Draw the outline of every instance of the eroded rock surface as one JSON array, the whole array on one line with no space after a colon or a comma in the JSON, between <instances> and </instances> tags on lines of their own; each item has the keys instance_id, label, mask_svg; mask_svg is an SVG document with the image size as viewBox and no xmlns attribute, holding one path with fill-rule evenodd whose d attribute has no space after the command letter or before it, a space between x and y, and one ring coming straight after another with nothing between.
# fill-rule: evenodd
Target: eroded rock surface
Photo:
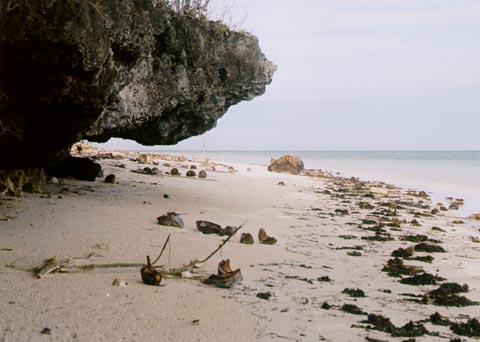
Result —
<instances>
[{"instance_id":1,"label":"eroded rock surface","mask_svg":"<svg viewBox=\"0 0 480 342\"><path fill-rule=\"evenodd\" d=\"M6 154L0 161L0 168L10 168L47 166L56 163L68 154L68 148L79 139L102 142L112 137L129 138L146 145L171 144L211 129L229 107L243 100L249 100L264 93L266 85L270 83L276 67L266 59L259 47L256 37L246 33L231 31L221 23L192 18L176 14L162 1L144 0L117 0L113 1L91 0L34 1L24 0L9 1L0 0L0 150Z\"/></svg>"},{"instance_id":2,"label":"eroded rock surface","mask_svg":"<svg viewBox=\"0 0 480 342\"><path fill-rule=\"evenodd\" d=\"M300 174L304 169L304 164L302 160L297 156L288 154L283 156L282 156L277 159L272 159L268 167L268 171L282 173L287 173L291 174L296 175Z\"/></svg>"}]
</instances>

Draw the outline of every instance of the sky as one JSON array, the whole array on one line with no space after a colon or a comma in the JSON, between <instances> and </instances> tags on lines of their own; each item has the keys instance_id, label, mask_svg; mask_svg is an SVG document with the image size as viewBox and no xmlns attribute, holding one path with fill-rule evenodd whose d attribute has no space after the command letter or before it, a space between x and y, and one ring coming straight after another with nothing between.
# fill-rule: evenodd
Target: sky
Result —
<instances>
[{"instance_id":1,"label":"sky","mask_svg":"<svg viewBox=\"0 0 480 342\"><path fill-rule=\"evenodd\" d=\"M480 0L211 0L214 15L223 17L229 24L255 34L265 55L279 67L265 95L232 107L217 123L217 127L201 136L191 138L172 146L153 148L172 150L309 150L480 150ZM115 139L101 146L118 149L143 149L141 144Z\"/></svg>"}]
</instances>

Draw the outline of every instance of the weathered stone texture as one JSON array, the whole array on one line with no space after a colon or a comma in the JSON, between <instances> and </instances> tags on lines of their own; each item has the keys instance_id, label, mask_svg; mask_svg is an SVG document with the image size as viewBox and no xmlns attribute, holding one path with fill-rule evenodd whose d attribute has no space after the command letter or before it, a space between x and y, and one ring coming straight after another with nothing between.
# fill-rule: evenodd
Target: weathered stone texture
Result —
<instances>
[{"instance_id":1,"label":"weathered stone texture","mask_svg":"<svg viewBox=\"0 0 480 342\"><path fill-rule=\"evenodd\" d=\"M117 0L113 1L91 0L18 0L12 1L0 0L0 150L5 154L0 161L0 168L11 168L49 165L57 162L66 156L71 145L80 139L102 142L112 137L129 138L146 145L171 144L211 129L229 107L243 100L249 100L264 93L266 85L270 83L276 67L262 54L255 36L245 33L231 31L221 23L186 17L176 14L161 1L143 0Z\"/></svg>"}]
</instances>

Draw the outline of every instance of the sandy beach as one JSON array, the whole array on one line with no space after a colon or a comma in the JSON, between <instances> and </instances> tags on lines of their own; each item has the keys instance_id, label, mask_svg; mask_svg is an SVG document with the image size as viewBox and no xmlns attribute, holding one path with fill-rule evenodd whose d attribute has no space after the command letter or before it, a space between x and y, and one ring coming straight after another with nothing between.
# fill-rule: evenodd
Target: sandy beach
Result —
<instances>
[{"instance_id":1,"label":"sandy beach","mask_svg":"<svg viewBox=\"0 0 480 342\"><path fill-rule=\"evenodd\" d=\"M0 197L0 341L336 341L475 341L473 337L457 335L452 328L479 317L480 306L443 306L430 291L445 283L468 284L468 292L455 294L480 303L480 220L456 216L455 210L441 211L421 192L411 192L379 182L364 182L319 172L298 176L268 172L264 167L242 164L224 164L163 155L142 155L132 152L103 152L103 158L97 159L104 171L104 176L115 174L117 184L107 184L99 177L95 183L61 178L57 184L45 184L43 194L26 194L24 198ZM212 221L223 226L244 226L221 250L205 263L192 270L193 279L166 277L159 287L143 285L139 267L101 268L69 273L52 273L38 280L30 270L55 255L88 264L144 263L147 255L155 258L170 233L170 241L159 263L166 269L175 268L210 254L226 238L216 235L204 235L196 229L196 220ZM216 273L218 262L229 258L233 269L241 268L244 281L230 290L204 285L198 278ZM399 247L407 250L408 258L399 258L405 265L419 267L408 275L391 276L382 270ZM157 224L157 217L171 211L181 214L185 228L168 227ZM278 240L274 246L258 243L258 232L261 227ZM207 179L184 177L192 165L207 172ZM436 312L453 322L448 325L433 324L430 316ZM375 321L380 315L390 319L393 325L383 331ZM251 233L256 241L253 245L240 244L240 233ZM160 172L154 175L131 172L146 167L157 167ZM445 251L432 253L422 251L421 245L440 246ZM420 285L400 283L415 275L426 275L415 279ZM114 279L126 280L127 286L112 286ZM180 177L167 174L174 167L179 168ZM100 151L84 151L83 155L98 156ZM362 289L364 296L352 296L360 292L345 289Z\"/></svg>"}]
</instances>

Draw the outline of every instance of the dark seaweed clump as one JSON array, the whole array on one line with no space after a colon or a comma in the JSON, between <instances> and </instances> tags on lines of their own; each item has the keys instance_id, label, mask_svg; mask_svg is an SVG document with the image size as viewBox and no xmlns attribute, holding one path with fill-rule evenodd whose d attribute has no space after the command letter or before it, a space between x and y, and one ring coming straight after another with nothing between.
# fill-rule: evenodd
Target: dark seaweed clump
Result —
<instances>
[{"instance_id":1,"label":"dark seaweed clump","mask_svg":"<svg viewBox=\"0 0 480 342\"><path fill-rule=\"evenodd\" d=\"M331 278L328 276L323 276L318 278L317 277L317 281L324 282L332 282Z\"/></svg>"},{"instance_id":2,"label":"dark seaweed clump","mask_svg":"<svg viewBox=\"0 0 480 342\"><path fill-rule=\"evenodd\" d=\"M477 319L473 318L475 319L470 319L465 323L456 323L452 324L451 328L450 328L455 334L463 336L474 337L480 337L480 323Z\"/></svg>"},{"instance_id":3,"label":"dark seaweed clump","mask_svg":"<svg viewBox=\"0 0 480 342\"><path fill-rule=\"evenodd\" d=\"M420 274L416 274L411 277L401 279L400 282L403 284L414 285L418 286L419 285L436 285L437 281L441 281L446 279L427 273L423 272L425 273Z\"/></svg>"},{"instance_id":4,"label":"dark seaweed clump","mask_svg":"<svg viewBox=\"0 0 480 342\"><path fill-rule=\"evenodd\" d=\"M478 305L478 303L470 300L466 297L457 295L459 293L463 293L468 292L469 287L466 284L462 286L457 283L444 283L437 289L431 291L424 296L422 302L427 304L431 302L436 305L443 306L451 306L460 307L467 306Z\"/></svg>"},{"instance_id":5,"label":"dark seaweed clump","mask_svg":"<svg viewBox=\"0 0 480 342\"><path fill-rule=\"evenodd\" d=\"M413 260L422 262L431 263L433 262L434 258L433 256L427 255L428 256L424 256L408 257L404 259L409 260Z\"/></svg>"},{"instance_id":6,"label":"dark seaweed clump","mask_svg":"<svg viewBox=\"0 0 480 342\"><path fill-rule=\"evenodd\" d=\"M420 243L416 245L415 245L414 249L418 252L437 253L444 253L447 251L441 246L425 243Z\"/></svg>"},{"instance_id":7,"label":"dark seaweed clump","mask_svg":"<svg viewBox=\"0 0 480 342\"><path fill-rule=\"evenodd\" d=\"M364 291L360 289L356 288L346 288L341 292L347 294L350 296L355 298L366 297Z\"/></svg>"},{"instance_id":8,"label":"dark seaweed clump","mask_svg":"<svg viewBox=\"0 0 480 342\"><path fill-rule=\"evenodd\" d=\"M367 314L367 313L357 306L352 304L344 304L341 309L343 311L352 314L359 315L363 315Z\"/></svg>"},{"instance_id":9,"label":"dark seaweed clump","mask_svg":"<svg viewBox=\"0 0 480 342\"><path fill-rule=\"evenodd\" d=\"M432 324L444 326L448 326L452 324L452 322L447 318L442 316L442 315L437 312L433 313L435 314L430 315L429 320Z\"/></svg>"},{"instance_id":10,"label":"dark seaweed clump","mask_svg":"<svg viewBox=\"0 0 480 342\"><path fill-rule=\"evenodd\" d=\"M325 302L324 302L321 307L322 309L326 310L330 310L331 306L329 303Z\"/></svg>"},{"instance_id":11,"label":"dark seaweed clump","mask_svg":"<svg viewBox=\"0 0 480 342\"><path fill-rule=\"evenodd\" d=\"M422 323L416 322L411 321L399 328L394 325L389 318L385 317L381 315L369 314L367 320L363 322L366 323L371 324L370 329L372 329L388 333L395 337L411 337L422 336L429 333L429 332Z\"/></svg>"},{"instance_id":12,"label":"dark seaweed clump","mask_svg":"<svg viewBox=\"0 0 480 342\"><path fill-rule=\"evenodd\" d=\"M394 240L394 238L389 234L388 233L384 234L377 232L375 235L371 236L363 236L361 239L369 241L382 241L382 242Z\"/></svg>"},{"instance_id":13,"label":"dark seaweed clump","mask_svg":"<svg viewBox=\"0 0 480 342\"><path fill-rule=\"evenodd\" d=\"M423 242L428 241L429 237L426 235L419 234L415 235L405 235L400 237L400 240L404 241L417 242Z\"/></svg>"},{"instance_id":14,"label":"dark seaweed clump","mask_svg":"<svg viewBox=\"0 0 480 342\"><path fill-rule=\"evenodd\" d=\"M414 266L405 265L402 259L396 258L388 260L386 265L384 266L382 270L383 272L387 272L389 276L396 277L400 277L400 275L413 275L419 273L423 271L422 269Z\"/></svg>"},{"instance_id":15,"label":"dark seaweed clump","mask_svg":"<svg viewBox=\"0 0 480 342\"><path fill-rule=\"evenodd\" d=\"M413 248L398 248L392 252L391 256L400 258L404 258L409 257L413 255Z\"/></svg>"}]
</instances>

